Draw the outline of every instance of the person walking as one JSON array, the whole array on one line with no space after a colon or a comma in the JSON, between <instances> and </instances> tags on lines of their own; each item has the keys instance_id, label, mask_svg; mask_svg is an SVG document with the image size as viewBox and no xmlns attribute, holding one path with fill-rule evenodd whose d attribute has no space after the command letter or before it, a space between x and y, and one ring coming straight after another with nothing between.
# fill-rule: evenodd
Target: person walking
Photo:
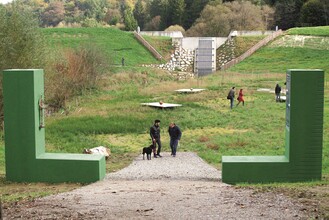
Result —
<instances>
[{"instance_id":1,"label":"person walking","mask_svg":"<svg viewBox=\"0 0 329 220\"><path fill-rule=\"evenodd\" d=\"M171 122L169 126L168 131L170 138L171 155L174 157L176 156L176 154L178 143L181 138L182 133L179 127L173 122Z\"/></svg>"},{"instance_id":2,"label":"person walking","mask_svg":"<svg viewBox=\"0 0 329 220\"><path fill-rule=\"evenodd\" d=\"M238 106L240 103L241 101L243 106L244 106L244 100L243 95L244 97L243 93L243 89L240 89L239 93L238 98L237 97L238 102L236 106Z\"/></svg>"},{"instance_id":3,"label":"person walking","mask_svg":"<svg viewBox=\"0 0 329 220\"><path fill-rule=\"evenodd\" d=\"M233 88L229 91L227 98L228 99L230 99L230 108L232 109L233 108L235 93L235 87L231 87Z\"/></svg>"},{"instance_id":4,"label":"person walking","mask_svg":"<svg viewBox=\"0 0 329 220\"><path fill-rule=\"evenodd\" d=\"M150 127L150 135L152 140L153 146L153 148L154 158L161 157L163 157L160 155L161 149L160 131L160 119L159 121L158 119L154 121L154 125ZM158 145L158 149L156 151L156 145Z\"/></svg>"},{"instance_id":5,"label":"person walking","mask_svg":"<svg viewBox=\"0 0 329 220\"><path fill-rule=\"evenodd\" d=\"M123 56L121 60L122 66L125 66L125 60Z\"/></svg>"},{"instance_id":6,"label":"person walking","mask_svg":"<svg viewBox=\"0 0 329 220\"><path fill-rule=\"evenodd\" d=\"M276 84L275 90L276 102L280 102L281 98L280 96L281 92L281 87L278 85L280 84Z\"/></svg>"}]
</instances>

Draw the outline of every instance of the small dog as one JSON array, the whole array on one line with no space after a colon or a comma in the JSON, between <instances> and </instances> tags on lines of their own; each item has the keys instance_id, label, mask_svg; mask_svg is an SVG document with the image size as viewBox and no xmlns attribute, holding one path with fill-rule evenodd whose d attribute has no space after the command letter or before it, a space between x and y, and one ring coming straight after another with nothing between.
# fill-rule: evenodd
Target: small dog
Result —
<instances>
[{"instance_id":1,"label":"small dog","mask_svg":"<svg viewBox=\"0 0 329 220\"><path fill-rule=\"evenodd\" d=\"M142 155L143 153L143 161L145 158L144 157L145 153L147 156L147 160L151 160L151 156L153 148L153 144L148 147L144 147L143 150Z\"/></svg>"}]
</instances>

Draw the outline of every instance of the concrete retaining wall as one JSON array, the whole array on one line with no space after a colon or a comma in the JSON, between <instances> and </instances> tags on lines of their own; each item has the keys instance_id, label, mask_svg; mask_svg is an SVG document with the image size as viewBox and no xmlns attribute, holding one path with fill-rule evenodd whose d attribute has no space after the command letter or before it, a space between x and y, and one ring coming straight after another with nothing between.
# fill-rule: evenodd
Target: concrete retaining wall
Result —
<instances>
[{"instance_id":1,"label":"concrete retaining wall","mask_svg":"<svg viewBox=\"0 0 329 220\"><path fill-rule=\"evenodd\" d=\"M174 38L183 38L183 34L179 31L140 31L139 33L140 35L155 36L164 36Z\"/></svg>"},{"instance_id":2,"label":"concrete retaining wall","mask_svg":"<svg viewBox=\"0 0 329 220\"><path fill-rule=\"evenodd\" d=\"M196 50L194 49L198 48L199 41L201 37L187 37L179 39L174 39L172 40L179 44L186 50ZM216 37L218 38L213 38L216 45L216 49L222 45L223 44L224 44L227 39L226 37Z\"/></svg>"},{"instance_id":3,"label":"concrete retaining wall","mask_svg":"<svg viewBox=\"0 0 329 220\"><path fill-rule=\"evenodd\" d=\"M267 35L271 35L276 31L231 31L229 35L230 36L252 36Z\"/></svg>"}]
</instances>

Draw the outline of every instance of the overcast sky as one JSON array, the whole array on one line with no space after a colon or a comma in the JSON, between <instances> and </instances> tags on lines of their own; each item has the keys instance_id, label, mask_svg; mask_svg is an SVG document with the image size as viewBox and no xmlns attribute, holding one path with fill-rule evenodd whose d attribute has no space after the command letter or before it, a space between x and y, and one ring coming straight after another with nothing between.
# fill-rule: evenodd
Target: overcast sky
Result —
<instances>
[{"instance_id":1,"label":"overcast sky","mask_svg":"<svg viewBox=\"0 0 329 220\"><path fill-rule=\"evenodd\" d=\"M3 4L13 1L11 0L0 0L0 3L4 3Z\"/></svg>"}]
</instances>

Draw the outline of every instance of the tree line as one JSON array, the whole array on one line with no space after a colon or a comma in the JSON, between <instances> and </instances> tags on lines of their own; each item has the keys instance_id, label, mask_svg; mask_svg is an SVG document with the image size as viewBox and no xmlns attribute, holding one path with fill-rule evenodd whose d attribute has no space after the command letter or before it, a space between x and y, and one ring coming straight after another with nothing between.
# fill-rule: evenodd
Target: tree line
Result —
<instances>
[{"instance_id":1,"label":"tree line","mask_svg":"<svg viewBox=\"0 0 329 220\"><path fill-rule=\"evenodd\" d=\"M0 7L10 7L14 4L22 5L33 12L40 22L38 26L45 27L67 26L70 27L89 27L106 26L111 25L127 31L136 30L138 26L143 30L156 31L174 27L179 30L187 30L186 34L193 36L196 34L208 36L212 34L214 36L226 36L227 29L244 30L257 30L274 29L276 26L284 30L294 27L305 26L317 26L328 25L329 21L329 0L215 0L15 0L11 3Z\"/></svg>"}]
</instances>

